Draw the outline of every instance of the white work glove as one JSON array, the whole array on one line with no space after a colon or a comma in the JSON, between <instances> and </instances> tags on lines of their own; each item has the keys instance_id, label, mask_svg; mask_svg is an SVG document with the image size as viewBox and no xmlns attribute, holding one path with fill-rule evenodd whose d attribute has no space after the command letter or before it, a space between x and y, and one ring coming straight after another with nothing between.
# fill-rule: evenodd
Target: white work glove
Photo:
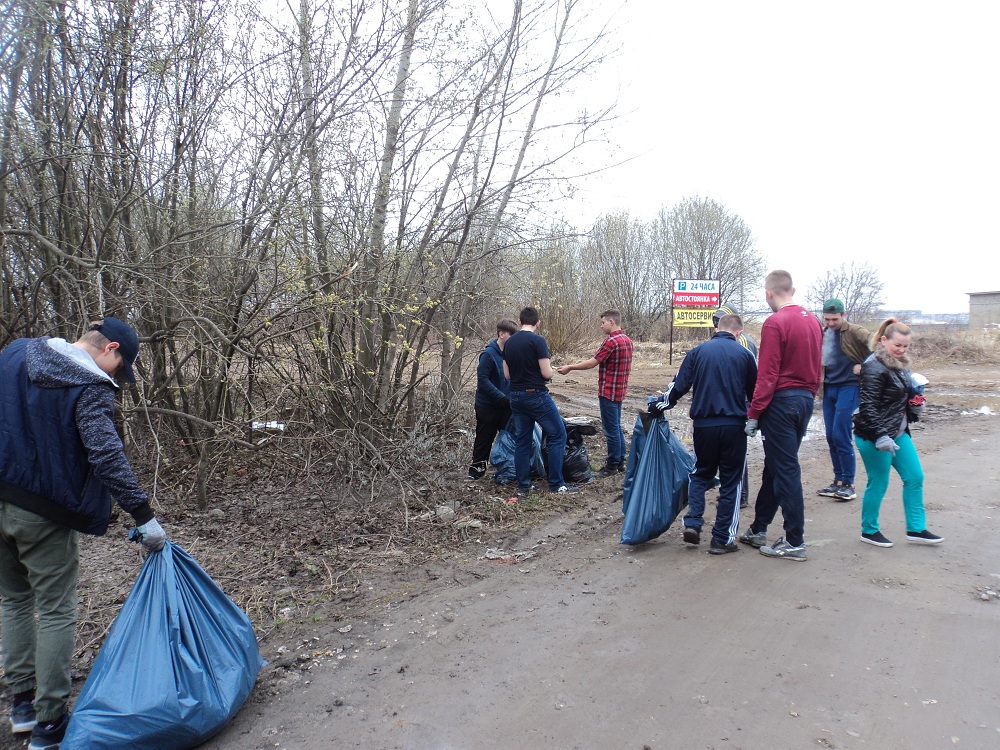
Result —
<instances>
[{"instance_id":1,"label":"white work glove","mask_svg":"<svg viewBox=\"0 0 1000 750\"><path fill-rule=\"evenodd\" d=\"M744 431L747 436L752 438L756 436L758 432L758 419L748 419L745 426Z\"/></svg>"},{"instance_id":2,"label":"white work glove","mask_svg":"<svg viewBox=\"0 0 1000 750\"><path fill-rule=\"evenodd\" d=\"M161 550L163 547L167 538L166 533L155 517L144 524L135 528L140 542L147 551L152 552Z\"/></svg>"},{"instance_id":3,"label":"white work glove","mask_svg":"<svg viewBox=\"0 0 1000 750\"><path fill-rule=\"evenodd\" d=\"M875 445L878 450L888 452L894 457L895 457L896 452L899 448L898 444L890 437L883 435L877 439Z\"/></svg>"}]
</instances>

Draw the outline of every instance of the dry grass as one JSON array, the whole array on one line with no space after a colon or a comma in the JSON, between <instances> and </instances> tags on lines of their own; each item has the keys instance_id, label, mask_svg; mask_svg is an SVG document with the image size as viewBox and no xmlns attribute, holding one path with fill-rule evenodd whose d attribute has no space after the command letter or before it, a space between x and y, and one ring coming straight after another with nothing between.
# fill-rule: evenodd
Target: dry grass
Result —
<instances>
[{"instance_id":1,"label":"dry grass","mask_svg":"<svg viewBox=\"0 0 1000 750\"><path fill-rule=\"evenodd\" d=\"M914 327L911 345L912 356L918 361L973 365L980 364L1000 364L1000 336L996 331L988 332L961 330L943 330L937 327Z\"/></svg>"}]
</instances>

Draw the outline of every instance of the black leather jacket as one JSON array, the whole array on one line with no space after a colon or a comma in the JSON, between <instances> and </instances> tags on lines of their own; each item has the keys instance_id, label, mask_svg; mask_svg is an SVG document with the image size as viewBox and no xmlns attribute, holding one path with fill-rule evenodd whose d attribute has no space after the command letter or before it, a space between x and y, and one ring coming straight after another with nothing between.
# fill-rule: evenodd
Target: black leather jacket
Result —
<instances>
[{"instance_id":1,"label":"black leather jacket","mask_svg":"<svg viewBox=\"0 0 1000 750\"><path fill-rule=\"evenodd\" d=\"M876 442L879 437L886 436L894 439L903 432L908 432L908 422L917 421L914 414L909 411L907 402L911 395L911 377L907 367L909 359L895 360L881 345L877 345L875 351L863 362L860 377L860 407L854 418L854 433L865 440Z\"/></svg>"}]
</instances>

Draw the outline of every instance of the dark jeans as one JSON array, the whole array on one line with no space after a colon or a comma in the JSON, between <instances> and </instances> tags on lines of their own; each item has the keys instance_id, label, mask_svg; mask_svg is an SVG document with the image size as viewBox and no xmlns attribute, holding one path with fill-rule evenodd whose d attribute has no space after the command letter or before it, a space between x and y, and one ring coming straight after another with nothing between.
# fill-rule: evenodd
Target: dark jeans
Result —
<instances>
[{"instance_id":1,"label":"dark jeans","mask_svg":"<svg viewBox=\"0 0 1000 750\"><path fill-rule=\"evenodd\" d=\"M536 422L540 425L547 442L548 481L550 489L555 490L564 485L563 466L566 444L566 432L564 422L555 403L547 391L530 394L525 391L511 390L510 401L515 430L515 450L514 457L518 488L524 490L531 486L531 459L533 427Z\"/></svg>"},{"instance_id":2,"label":"dark jeans","mask_svg":"<svg viewBox=\"0 0 1000 750\"><path fill-rule=\"evenodd\" d=\"M823 403L823 411L826 437L829 447L835 481L854 485L856 471L856 461L852 418L854 411L860 406L860 389L858 385L843 385L839 386L824 386Z\"/></svg>"},{"instance_id":3,"label":"dark jeans","mask_svg":"<svg viewBox=\"0 0 1000 750\"><path fill-rule=\"evenodd\" d=\"M804 531L804 503L798 451L813 410L813 395L806 389L786 389L775 393L770 404L759 418L759 426L763 441L765 459L760 488L756 500L755 517L750 529L753 534L766 531L780 507L783 515L785 539L792 546L803 545Z\"/></svg>"},{"instance_id":4,"label":"dark jeans","mask_svg":"<svg viewBox=\"0 0 1000 750\"><path fill-rule=\"evenodd\" d=\"M602 430L607 442L608 452L606 463L616 469L626 457L625 437L621 427L621 420L622 404L603 397L599 397L599 403L602 426Z\"/></svg>"},{"instance_id":5,"label":"dark jeans","mask_svg":"<svg viewBox=\"0 0 1000 750\"><path fill-rule=\"evenodd\" d=\"M482 406L475 406L476 422L476 430L472 456L472 462L469 468L469 475L479 477L485 474L493 443L499 431L506 427L511 417L511 410L508 402L504 402L502 405Z\"/></svg>"},{"instance_id":6,"label":"dark jeans","mask_svg":"<svg viewBox=\"0 0 1000 750\"><path fill-rule=\"evenodd\" d=\"M689 480L689 507L683 523L685 527L701 528L704 522L705 492L713 486L717 470L721 482L718 505L712 535L720 544L728 544L735 541L739 525L739 502L746 460L747 440L743 425L699 426L696 422L693 433L693 444L696 463Z\"/></svg>"}]
</instances>

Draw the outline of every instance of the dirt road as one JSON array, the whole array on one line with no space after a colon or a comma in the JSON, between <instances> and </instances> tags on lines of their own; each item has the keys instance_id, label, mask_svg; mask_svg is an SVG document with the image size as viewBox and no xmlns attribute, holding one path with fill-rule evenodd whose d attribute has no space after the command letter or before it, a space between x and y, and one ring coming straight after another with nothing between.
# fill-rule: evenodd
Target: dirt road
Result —
<instances>
[{"instance_id":1,"label":"dirt road","mask_svg":"<svg viewBox=\"0 0 1000 750\"><path fill-rule=\"evenodd\" d=\"M1000 500L998 494L1000 419L958 412L928 420L913 431L925 468L928 527L947 538L938 548L906 544L899 481L895 474L882 511L883 532L897 544L888 550L859 543L859 500L841 504L812 494L831 480L824 440L815 428L802 447L810 560L803 564L766 558L750 548L718 558L681 543L678 522L654 543L632 548L619 545L621 487L606 479L587 489L602 498L579 512L564 513L519 539L482 538L469 555L450 557L413 574L429 585L427 594L388 604L370 620L341 624L342 631L303 658L271 695L255 695L230 727L206 746L212 750L354 748L403 748L415 750L563 749L770 748L1000 748ZM759 478L760 438L752 445L752 487ZM780 516L768 534L772 540L780 534ZM678 432L687 429L683 415L677 415Z\"/></svg>"}]
</instances>

